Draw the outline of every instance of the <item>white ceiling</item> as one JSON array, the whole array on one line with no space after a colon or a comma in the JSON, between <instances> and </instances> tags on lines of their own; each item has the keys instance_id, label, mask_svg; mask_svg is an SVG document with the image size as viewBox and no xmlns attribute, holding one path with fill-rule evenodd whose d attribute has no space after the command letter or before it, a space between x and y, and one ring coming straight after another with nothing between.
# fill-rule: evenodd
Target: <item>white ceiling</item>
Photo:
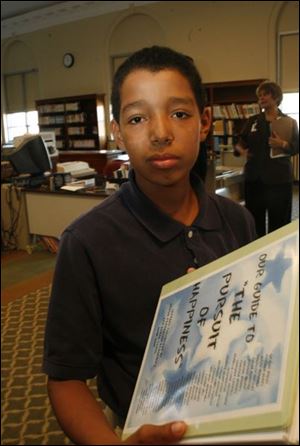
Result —
<instances>
[{"instance_id":1,"label":"white ceiling","mask_svg":"<svg viewBox=\"0 0 300 446\"><path fill-rule=\"evenodd\" d=\"M64 3L59 1L1 1L1 20L10 18L18 16L22 14L42 9L42 8L47 7L51 5L59 3Z\"/></svg>"},{"instance_id":2,"label":"white ceiling","mask_svg":"<svg viewBox=\"0 0 300 446\"><path fill-rule=\"evenodd\" d=\"M155 1L58 1L1 1L1 39L11 37L49 27L89 17L105 14L116 11L143 5L149 3L155 3Z\"/></svg>"}]
</instances>

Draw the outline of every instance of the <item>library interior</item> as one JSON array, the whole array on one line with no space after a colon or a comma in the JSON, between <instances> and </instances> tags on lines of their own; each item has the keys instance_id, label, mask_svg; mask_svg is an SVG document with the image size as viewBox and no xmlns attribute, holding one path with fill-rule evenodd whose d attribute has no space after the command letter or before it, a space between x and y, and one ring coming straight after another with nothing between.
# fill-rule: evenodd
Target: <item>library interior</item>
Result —
<instances>
[{"instance_id":1,"label":"library interior","mask_svg":"<svg viewBox=\"0 0 300 446\"><path fill-rule=\"evenodd\" d=\"M1 253L2 275L1 298L3 338L2 444L76 444L69 434L63 431L55 416L47 394L46 376L42 371L45 326L55 267L63 233L74 221L115 196L133 181L131 160L125 149L118 144L111 127L113 116L111 98L114 76L120 66L135 52L154 45L166 47L189 56L201 75L208 110L211 116L211 124L205 140L201 142L199 160L205 172L200 181L208 196L224 197L245 209L245 169L247 154L238 157L236 147L249 119L264 112L258 101L257 88L262 82L269 80L279 85L284 95L278 109L285 115L295 119L299 128L299 2L291 1L184 1L70 2L66 1L16 2L1 2L2 93L1 98ZM294 153L289 157L293 193L291 219L298 220L299 155ZM91 378L90 389L97 395L97 383ZM111 254L107 249L103 254L107 259ZM24 340L18 327L25 331ZM14 316L19 323L14 326Z\"/></svg>"}]
</instances>

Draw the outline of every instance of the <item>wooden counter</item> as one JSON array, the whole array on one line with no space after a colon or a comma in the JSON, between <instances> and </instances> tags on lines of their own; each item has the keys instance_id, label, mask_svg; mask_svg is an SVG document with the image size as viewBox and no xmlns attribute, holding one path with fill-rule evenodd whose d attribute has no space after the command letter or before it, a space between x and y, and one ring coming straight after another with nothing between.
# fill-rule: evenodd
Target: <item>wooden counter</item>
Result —
<instances>
[{"instance_id":1,"label":"wooden counter","mask_svg":"<svg viewBox=\"0 0 300 446\"><path fill-rule=\"evenodd\" d=\"M94 191L86 190L74 192L65 191L61 190L53 192L37 189L24 189L29 230L30 234L49 236L59 238L65 228L74 220L81 215L97 205L107 198L111 194L103 190L98 192Z\"/></svg>"}]
</instances>

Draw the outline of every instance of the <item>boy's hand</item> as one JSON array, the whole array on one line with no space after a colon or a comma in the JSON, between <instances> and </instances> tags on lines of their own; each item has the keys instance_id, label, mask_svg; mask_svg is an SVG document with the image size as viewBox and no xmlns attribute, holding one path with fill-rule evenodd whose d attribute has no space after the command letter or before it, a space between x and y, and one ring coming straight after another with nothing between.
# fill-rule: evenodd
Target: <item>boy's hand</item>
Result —
<instances>
[{"instance_id":1,"label":"boy's hand","mask_svg":"<svg viewBox=\"0 0 300 446\"><path fill-rule=\"evenodd\" d=\"M196 270L196 268L190 267L189 269L188 267L187 273L190 273Z\"/></svg>"},{"instance_id":2,"label":"boy's hand","mask_svg":"<svg viewBox=\"0 0 300 446\"><path fill-rule=\"evenodd\" d=\"M152 425L148 424L141 427L132 435L126 439L123 443L126 444L144 444L148 445L151 444L168 444L175 443L179 442L182 438L187 429L187 425L183 422L172 422L160 426L156 425Z\"/></svg>"}]
</instances>

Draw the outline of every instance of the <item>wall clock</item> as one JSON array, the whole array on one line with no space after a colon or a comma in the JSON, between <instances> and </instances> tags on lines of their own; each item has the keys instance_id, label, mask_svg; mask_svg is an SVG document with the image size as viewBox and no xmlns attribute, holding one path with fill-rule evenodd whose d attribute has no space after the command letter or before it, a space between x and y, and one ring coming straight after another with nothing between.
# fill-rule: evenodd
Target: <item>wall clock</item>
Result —
<instances>
[{"instance_id":1,"label":"wall clock","mask_svg":"<svg viewBox=\"0 0 300 446\"><path fill-rule=\"evenodd\" d=\"M63 62L65 67L68 68L72 67L74 63L74 55L70 53L65 53L63 57Z\"/></svg>"}]
</instances>

